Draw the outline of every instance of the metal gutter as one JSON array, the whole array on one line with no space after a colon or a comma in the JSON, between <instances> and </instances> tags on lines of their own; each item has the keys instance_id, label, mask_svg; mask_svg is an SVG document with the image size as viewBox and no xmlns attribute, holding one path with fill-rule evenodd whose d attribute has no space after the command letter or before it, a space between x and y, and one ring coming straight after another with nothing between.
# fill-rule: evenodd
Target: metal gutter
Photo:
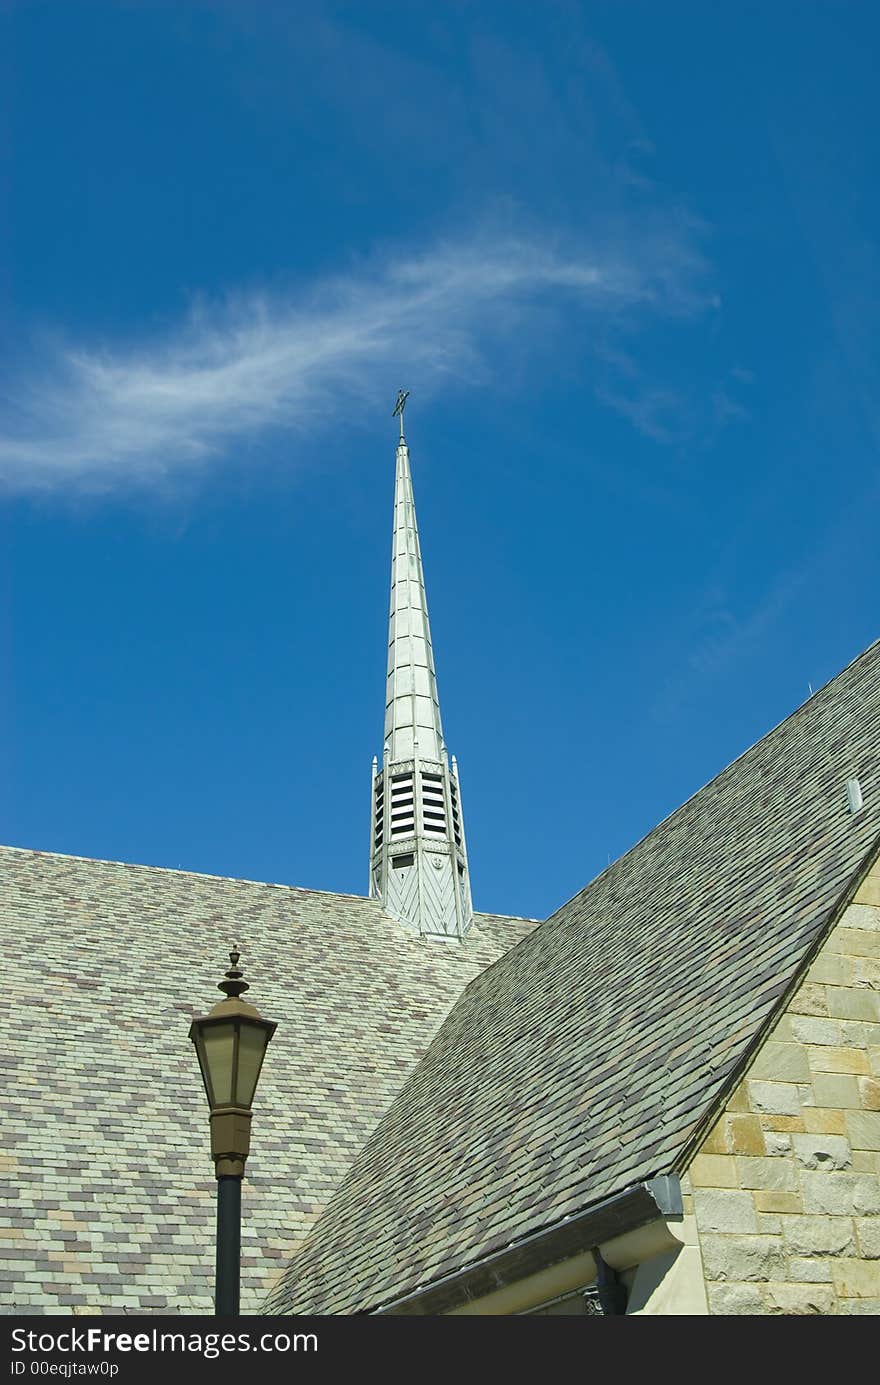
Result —
<instances>
[{"instance_id":1,"label":"metal gutter","mask_svg":"<svg viewBox=\"0 0 880 1385\"><path fill-rule=\"evenodd\" d=\"M679 1179L675 1176L664 1175L630 1187L549 1227L513 1242L505 1248L399 1298L367 1311L373 1315L441 1315L470 1301L484 1297L548 1266L567 1259L660 1218L681 1216L683 1209Z\"/></svg>"}]
</instances>

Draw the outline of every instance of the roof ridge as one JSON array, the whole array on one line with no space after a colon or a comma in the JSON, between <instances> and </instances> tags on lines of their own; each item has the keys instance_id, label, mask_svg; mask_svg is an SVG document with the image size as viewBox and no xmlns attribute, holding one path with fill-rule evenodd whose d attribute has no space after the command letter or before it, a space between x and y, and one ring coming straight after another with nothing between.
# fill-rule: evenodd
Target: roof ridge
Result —
<instances>
[{"instance_id":1,"label":"roof ridge","mask_svg":"<svg viewBox=\"0 0 880 1385\"><path fill-rule=\"evenodd\" d=\"M123 869L152 871L164 874L230 883L254 885L272 889L287 890L305 894L358 900L376 905L382 913L386 913L378 899L349 892L322 890L279 882L255 880L247 877L226 876L217 874L99 857L90 857L73 853L66 853L0 843L0 852L9 852L30 856L36 856L119 867ZM535 923L543 923L542 919L520 914L510 915L489 910L474 910L475 917Z\"/></svg>"},{"instance_id":2,"label":"roof ridge","mask_svg":"<svg viewBox=\"0 0 880 1385\"><path fill-rule=\"evenodd\" d=\"M263 881L242 877L226 876L209 872L204 872L98 857L90 857L73 853L66 853L4 844L0 844L0 850L34 856L49 857L61 860L81 861L85 863L115 866L127 869L153 871L164 874L186 876L202 879L262 886L266 888L295 891L308 894L316 894L355 899L375 903L381 908L380 902L369 897L348 892L320 890L272 881Z\"/></svg>"},{"instance_id":3,"label":"roof ridge","mask_svg":"<svg viewBox=\"0 0 880 1385\"><path fill-rule=\"evenodd\" d=\"M531 923L540 924L546 921L545 919L526 915L510 915L493 911L473 909L473 917L491 918L522 921Z\"/></svg>"},{"instance_id":4,"label":"roof ridge","mask_svg":"<svg viewBox=\"0 0 880 1385\"><path fill-rule=\"evenodd\" d=\"M877 638L789 713L750 744L661 819L642 836L638 838L618 857L589 880L548 915L545 922L549 922L598 881L615 869L631 854L681 812L710 786L729 772L758 746L781 730L786 724L801 713L806 706L824 693L858 663L880 647L880 637Z\"/></svg>"}]
</instances>

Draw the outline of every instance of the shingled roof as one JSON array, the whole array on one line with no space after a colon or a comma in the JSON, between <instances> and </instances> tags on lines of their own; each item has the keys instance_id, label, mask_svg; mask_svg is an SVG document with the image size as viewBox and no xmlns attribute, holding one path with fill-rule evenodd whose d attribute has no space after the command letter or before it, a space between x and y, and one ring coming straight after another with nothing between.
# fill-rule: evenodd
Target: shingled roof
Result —
<instances>
[{"instance_id":1,"label":"shingled roof","mask_svg":"<svg viewBox=\"0 0 880 1385\"><path fill-rule=\"evenodd\" d=\"M309 1228L464 986L534 924L481 914L464 945L419 939L365 898L0 847L0 917L9 949L0 1030L6 1080L3 1116L0 1306L5 1313L84 1311L212 1311L215 1198L205 1100L188 1034L190 1017L214 1004L229 945L239 942L252 996L264 1015L279 1021L257 1095L253 1145L243 1195L243 1311L252 1311Z\"/></svg>"},{"instance_id":2,"label":"shingled roof","mask_svg":"<svg viewBox=\"0 0 880 1385\"><path fill-rule=\"evenodd\" d=\"M269 1300L268 1311L345 1314L376 1310L653 1176L677 1169L692 1136L723 1095L822 933L880 835L880 646L878 642L507 954L471 982ZM860 781L865 806L856 816L849 809L844 781L853 775Z\"/></svg>"}]
</instances>

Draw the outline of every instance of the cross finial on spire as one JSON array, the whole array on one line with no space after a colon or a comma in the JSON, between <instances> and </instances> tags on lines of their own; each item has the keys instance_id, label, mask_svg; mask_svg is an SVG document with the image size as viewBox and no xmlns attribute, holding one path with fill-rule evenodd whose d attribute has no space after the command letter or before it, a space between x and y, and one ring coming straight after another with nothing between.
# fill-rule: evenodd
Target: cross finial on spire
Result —
<instances>
[{"instance_id":1,"label":"cross finial on spire","mask_svg":"<svg viewBox=\"0 0 880 1385\"><path fill-rule=\"evenodd\" d=\"M396 402L392 417L399 416L400 424L400 440L404 441L404 409L410 393L411 392L399 389Z\"/></svg>"}]
</instances>

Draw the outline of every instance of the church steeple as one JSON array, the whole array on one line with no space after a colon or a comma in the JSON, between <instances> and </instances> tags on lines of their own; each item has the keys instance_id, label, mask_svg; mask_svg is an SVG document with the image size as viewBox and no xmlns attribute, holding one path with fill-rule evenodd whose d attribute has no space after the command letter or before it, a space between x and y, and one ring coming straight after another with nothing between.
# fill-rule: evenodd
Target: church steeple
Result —
<instances>
[{"instance_id":1,"label":"church steeple","mask_svg":"<svg viewBox=\"0 0 880 1385\"><path fill-rule=\"evenodd\" d=\"M472 910L456 763L450 765L443 737L408 450L404 434L403 414L408 392L400 391L394 413L401 421L397 448L384 747L381 768L374 759L370 892L394 916L422 934L460 939L470 925Z\"/></svg>"}]
</instances>

